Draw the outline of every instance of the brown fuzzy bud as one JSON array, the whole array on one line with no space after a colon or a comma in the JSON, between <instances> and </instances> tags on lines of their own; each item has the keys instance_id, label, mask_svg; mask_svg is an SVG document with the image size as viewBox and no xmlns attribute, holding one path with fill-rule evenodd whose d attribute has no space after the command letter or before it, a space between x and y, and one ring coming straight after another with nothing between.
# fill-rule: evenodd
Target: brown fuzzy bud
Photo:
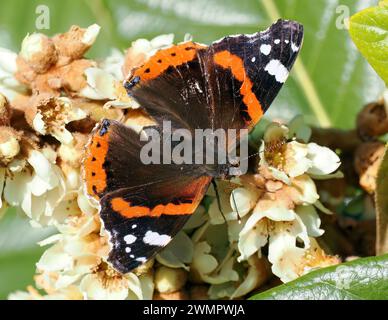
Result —
<instances>
[{"instance_id":1,"label":"brown fuzzy bud","mask_svg":"<svg viewBox=\"0 0 388 320\"><path fill-rule=\"evenodd\" d=\"M78 26L72 26L68 32L61 34L56 35L53 39L54 43L59 55L59 64L64 65L74 60L82 58L87 51L93 44L99 32L100 28L98 25L94 24L85 29Z\"/></svg>"},{"instance_id":2,"label":"brown fuzzy bud","mask_svg":"<svg viewBox=\"0 0 388 320\"><path fill-rule=\"evenodd\" d=\"M57 78L60 78L62 87L71 92L78 92L82 89L87 86L86 78L84 73L87 68L95 66L95 62L91 60L83 59L79 59L81 60L76 60L69 64L59 69L57 74Z\"/></svg>"},{"instance_id":3,"label":"brown fuzzy bud","mask_svg":"<svg viewBox=\"0 0 388 320\"><path fill-rule=\"evenodd\" d=\"M359 182L362 188L369 193L373 193L376 188L376 180L377 174L384 152L385 147L383 143L379 142L365 142L360 145L357 149L355 155L354 164L356 172L358 173L360 178Z\"/></svg>"},{"instance_id":4,"label":"brown fuzzy bud","mask_svg":"<svg viewBox=\"0 0 388 320\"><path fill-rule=\"evenodd\" d=\"M178 269L162 266L157 269L155 273L155 277L154 281L156 290L161 293L171 293L180 290L185 284L187 280L187 272L182 269Z\"/></svg>"},{"instance_id":5,"label":"brown fuzzy bud","mask_svg":"<svg viewBox=\"0 0 388 320\"><path fill-rule=\"evenodd\" d=\"M0 162L2 165L6 165L13 160L13 158L19 154L20 150L20 146L19 142L21 138L21 134L12 128L5 126L0 126Z\"/></svg>"},{"instance_id":6,"label":"brown fuzzy bud","mask_svg":"<svg viewBox=\"0 0 388 320\"><path fill-rule=\"evenodd\" d=\"M388 120L386 107L382 101L367 104L363 109L357 116L357 127L359 135L363 138L377 137L384 134L388 132Z\"/></svg>"},{"instance_id":7,"label":"brown fuzzy bud","mask_svg":"<svg viewBox=\"0 0 388 320\"><path fill-rule=\"evenodd\" d=\"M56 63L57 59L57 53L53 41L45 35L38 33L34 33L26 36L23 41L20 53L20 57L30 66L33 71L39 74L45 73L50 67Z\"/></svg>"},{"instance_id":8,"label":"brown fuzzy bud","mask_svg":"<svg viewBox=\"0 0 388 320\"><path fill-rule=\"evenodd\" d=\"M18 56L16 60L17 66L17 70L15 74L15 78L20 82L25 85L31 88L32 86L33 81L35 81L37 74L22 57Z\"/></svg>"},{"instance_id":9,"label":"brown fuzzy bud","mask_svg":"<svg viewBox=\"0 0 388 320\"><path fill-rule=\"evenodd\" d=\"M10 125L11 111L9 104L5 96L3 96L0 92L0 126L8 126Z\"/></svg>"}]
</instances>

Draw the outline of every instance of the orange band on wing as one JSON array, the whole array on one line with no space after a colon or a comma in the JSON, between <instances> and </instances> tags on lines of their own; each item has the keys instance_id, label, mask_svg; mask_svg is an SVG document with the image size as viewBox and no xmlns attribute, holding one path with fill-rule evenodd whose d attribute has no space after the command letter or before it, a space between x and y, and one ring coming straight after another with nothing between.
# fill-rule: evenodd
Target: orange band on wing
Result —
<instances>
[{"instance_id":1,"label":"orange band on wing","mask_svg":"<svg viewBox=\"0 0 388 320\"><path fill-rule=\"evenodd\" d=\"M84 170L85 174L86 186L88 194L98 199L98 194L102 192L106 189L107 183L107 176L105 171L103 167L108 150L108 144L109 132L108 132L101 136L97 131L92 138L88 148L88 153L84 163Z\"/></svg>"},{"instance_id":2,"label":"orange band on wing","mask_svg":"<svg viewBox=\"0 0 388 320\"><path fill-rule=\"evenodd\" d=\"M144 216L157 217L161 216L162 214L169 215L181 215L190 214L196 209L196 205L192 203L175 204L169 203L171 204L163 205L159 204L152 208L150 208L143 206L132 206L131 203L126 201L122 198L118 197L112 199L111 204L113 210L120 213L123 216L130 218L140 217Z\"/></svg>"},{"instance_id":3,"label":"orange band on wing","mask_svg":"<svg viewBox=\"0 0 388 320\"><path fill-rule=\"evenodd\" d=\"M224 68L230 68L233 75L238 81L242 82L240 93L243 97L243 102L247 107L247 111L251 119L249 125L253 126L259 121L263 114L263 110L261 104L252 90L253 85L246 73L243 60L238 56L231 53L227 51L222 51L214 54L214 59L215 63Z\"/></svg>"},{"instance_id":4,"label":"orange band on wing","mask_svg":"<svg viewBox=\"0 0 388 320\"><path fill-rule=\"evenodd\" d=\"M159 51L148 60L143 66L136 70L132 77L138 76L143 81L154 79L167 70L170 66L175 67L181 65L190 61L194 59L196 55L198 49L205 48L205 46L192 42L187 42L182 44L174 46L170 48L164 49Z\"/></svg>"},{"instance_id":5,"label":"orange band on wing","mask_svg":"<svg viewBox=\"0 0 388 320\"><path fill-rule=\"evenodd\" d=\"M206 191L207 186L211 179L210 177L202 177L197 180L186 189L184 193L188 195L184 198L191 199L191 203L181 203L179 204L169 203L165 205L161 204L154 206L156 207L151 208L144 206L132 206L130 202L120 197L113 198L111 201L111 206L114 211L127 218L135 218L147 216L152 217L158 217L162 215L183 215L192 214L197 207Z\"/></svg>"}]
</instances>

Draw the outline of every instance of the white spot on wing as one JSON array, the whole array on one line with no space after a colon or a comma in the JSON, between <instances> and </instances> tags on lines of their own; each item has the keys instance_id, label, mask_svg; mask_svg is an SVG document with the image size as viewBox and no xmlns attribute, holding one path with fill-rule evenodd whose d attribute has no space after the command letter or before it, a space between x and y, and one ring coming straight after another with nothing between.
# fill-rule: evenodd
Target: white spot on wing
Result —
<instances>
[{"instance_id":1,"label":"white spot on wing","mask_svg":"<svg viewBox=\"0 0 388 320\"><path fill-rule=\"evenodd\" d=\"M293 52L295 52L299 51L299 47L298 46L297 47L295 43L291 42L291 48Z\"/></svg>"},{"instance_id":2,"label":"white spot on wing","mask_svg":"<svg viewBox=\"0 0 388 320\"><path fill-rule=\"evenodd\" d=\"M164 246L168 244L170 242L171 238L169 235L162 235L156 232L151 231L147 231L143 239L143 242L149 245L158 246Z\"/></svg>"},{"instance_id":3,"label":"white spot on wing","mask_svg":"<svg viewBox=\"0 0 388 320\"><path fill-rule=\"evenodd\" d=\"M131 252L131 248L130 247L126 247L125 250L126 253L130 253Z\"/></svg>"},{"instance_id":4,"label":"white spot on wing","mask_svg":"<svg viewBox=\"0 0 388 320\"><path fill-rule=\"evenodd\" d=\"M132 258L136 257L132 254L130 256L130 258L134 259Z\"/></svg>"},{"instance_id":5,"label":"white spot on wing","mask_svg":"<svg viewBox=\"0 0 388 320\"><path fill-rule=\"evenodd\" d=\"M128 244L131 244L135 242L137 238L133 235L131 234L129 234L124 237L124 241Z\"/></svg>"},{"instance_id":6,"label":"white spot on wing","mask_svg":"<svg viewBox=\"0 0 388 320\"><path fill-rule=\"evenodd\" d=\"M269 55L269 54L271 50L271 45L267 44L262 44L260 47L260 49L261 53L265 55Z\"/></svg>"},{"instance_id":7,"label":"white spot on wing","mask_svg":"<svg viewBox=\"0 0 388 320\"><path fill-rule=\"evenodd\" d=\"M133 226L132 224L132 229L134 229L138 226L135 224Z\"/></svg>"},{"instance_id":8,"label":"white spot on wing","mask_svg":"<svg viewBox=\"0 0 388 320\"><path fill-rule=\"evenodd\" d=\"M274 76L277 82L284 83L286 80L289 74L289 73L286 67L278 60L274 59L275 60L271 60L266 66L264 70L268 72L270 75Z\"/></svg>"},{"instance_id":9,"label":"white spot on wing","mask_svg":"<svg viewBox=\"0 0 388 320\"><path fill-rule=\"evenodd\" d=\"M138 257L140 258L135 258L137 259L135 260L143 263L147 261L148 260L144 257Z\"/></svg>"},{"instance_id":10,"label":"white spot on wing","mask_svg":"<svg viewBox=\"0 0 388 320\"><path fill-rule=\"evenodd\" d=\"M256 61L256 57L252 57L251 60L251 62L255 62Z\"/></svg>"},{"instance_id":11,"label":"white spot on wing","mask_svg":"<svg viewBox=\"0 0 388 320\"><path fill-rule=\"evenodd\" d=\"M287 44L289 44L289 40L288 41L287 39L283 41Z\"/></svg>"},{"instance_id":12,"label":"white spot on wing","mask_svg":"<svg viewBox=\"0 0 388 320\"><path fill-rule=\"evenodd\" d=\"M275 44L279 44L280 43L280 39L275 39L274 42Z\"/></svg>"}]
</instances>

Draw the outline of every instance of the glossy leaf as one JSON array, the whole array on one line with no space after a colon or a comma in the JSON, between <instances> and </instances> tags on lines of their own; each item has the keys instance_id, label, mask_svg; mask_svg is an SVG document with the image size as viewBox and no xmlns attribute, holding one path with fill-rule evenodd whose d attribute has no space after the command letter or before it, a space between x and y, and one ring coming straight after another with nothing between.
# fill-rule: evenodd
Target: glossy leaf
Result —
<instances>
[{"instance_id":1,"label":"glossy leaf","mask_svg":"<svg viewBox=\"0 0 388 320\"><path fill-rule=\"evenodd\" d=\"M376 253L379 254L388 253L388 156L387 147L381 164L378 173L376 184L376 191L375 195L376 205L376 212L377 216L376 223L377 227L376 232Z\"/></svg>"},{"instance_id":2,"label":"glossy leaf","mask_svg":"<svg viewBox=\"0 0 388 320\"><path fill-rule=\"evenodd\" d=\"M350 27L349 31L352 38L360 51L365 57L388 86L388 1L385 0L380 2L378 6L366 9L352 16L350 20Z\"/></svg>"},{"instance_id":3,"label":"glossy leaf","mask_svg":"<svg viewBox=\"0 0 388 320\"><path fill-rule=\"evenodd\" d=\"M384 255L377 257L362 258L354 261L314 271L291 282L279 286L254 296L250 299L259 300L290 300L294 299L303 300L362 300L366 299L370 300L388 300L388 255Z\"/></svg>"}]
</instances>

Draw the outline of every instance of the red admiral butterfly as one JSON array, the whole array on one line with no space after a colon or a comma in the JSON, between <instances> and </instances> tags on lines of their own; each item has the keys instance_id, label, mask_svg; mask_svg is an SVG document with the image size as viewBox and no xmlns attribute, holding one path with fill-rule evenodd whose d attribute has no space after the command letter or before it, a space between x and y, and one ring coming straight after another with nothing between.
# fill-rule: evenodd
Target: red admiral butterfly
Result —
<instances>
[{"instance_id":1,"label":"red admiral butterfly","mask_svg":"<svg viewBox=\"0 0 388 320\"><path fill-rule=\"evenodd\" d=\"M171 121L173 128L202 129L252 129L269 107L285 81L301 47L304 29L298 22L279 20L265 31L249 35L228 36L207 46L192 42L185 42L157 52L141 67L133 71L130 79L125 82L126 89L159 125L165 120ZM88 194L100 203L100 216L110 236L111 248L108 260L120 272L127 273L152 257L171 241L200 203L213 177L225 177L225 170L218 165L190 165L162 164L144 165L139 156L144 143L135 131L118 122L111 120L103 120L92 133L84 161L84 177Z\"/></svg>"}]
</instances>

